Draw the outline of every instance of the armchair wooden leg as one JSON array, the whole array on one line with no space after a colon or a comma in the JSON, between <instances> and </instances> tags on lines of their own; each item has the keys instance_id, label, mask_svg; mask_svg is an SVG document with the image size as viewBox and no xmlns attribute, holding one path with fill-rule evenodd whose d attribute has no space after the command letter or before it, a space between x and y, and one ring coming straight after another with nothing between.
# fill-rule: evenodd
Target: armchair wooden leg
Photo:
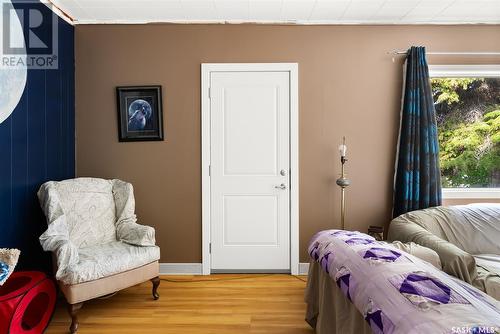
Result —
<instances>
[{"instance_id":1,"label":"armchair wooden leg","mask_svg":"<svg viewBox=\"0 0 500 334\"><path fill-rule=\"evenodd\" d=\"M71 317L70 333L76 333L79 325L77 315L78 312L81 308L83 306L83 302L79 303L73 304L68 304L68 312Z\"/></svg>"},{"instance_id":2,"label":"armchair wooden leg","mask_svg":"<svg viewBox=\"0 0 500 334\"><path fill-rule=\"evenodd\" d=\"M151 279L152 285L153 283L152 293L154 300L156 300L160 297L157 291L158 288L160 284L160 278L158 277L156 277Z\"/></svg>"}]
</instances>

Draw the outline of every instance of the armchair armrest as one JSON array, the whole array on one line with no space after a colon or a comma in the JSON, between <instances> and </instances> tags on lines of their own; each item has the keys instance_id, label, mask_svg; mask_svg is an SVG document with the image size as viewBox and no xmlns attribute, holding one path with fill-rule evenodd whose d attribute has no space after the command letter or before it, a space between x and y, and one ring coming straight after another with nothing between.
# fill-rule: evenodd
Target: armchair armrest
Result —
<instances>
[{"instance_id":1,"label":"armchair armrest","mask_svg":"<svg viewBox=\"0 0 500 334\"><path fill-rule=\"evenodd\" d=\"M437 252L427 247L421 245L414 242L408 242L404 243L400 241L394 241L390 244L398 249L402 250L425 261L426 261L442 271L442 266L440 258Z\"/></svg>"},{"instance_id":2,"label":"armchair armrest","mask_svg":"<svg viewBox=\"0 0 500 334\"><path fill-rule=\"evenodd\" d=\"M155 231L153 227L142 225L136 223L135 206L135 199L133 193L133 186L129 183L118 180L113 180L113 191L118 218L116 224L116 235L118 240L132 245L141 246L155 246Z\"/></svg>"},{"instance_id":3,"label":"armchair armrest","mask_svg":"<svg viewBox=\"0 0 500 334\"><path fill-rule=\"evenodd\" d=\"M55 252L57 264L56 279L63 280L66 275L67 271L71 266L76 265L79 261L78 249L69 239L69 233L66 224L64 220L64 216L60 216L54 221L50 223L46 231L41 235L39 239L43 249L47 251Z\"/></svg>"},{"instance_id":4,"label":"armchair armrest","mask_svg":"<svg viewBox=\"0 0 500 334\"><path fill-rule=\"evenodd\" d=\"M155 246L155 229L149 226L137 224L138 223L127 221L129 222L122 222L117 224L117 238L121 241L134 245L139 246Z\"/></svg>"},{"instance_id":5,"label":"armchair armrest","mask_svg":"<svg viewBox=\"0 0 500 334\"><path fill-rule=\"evenodd\" d=\"M404 242L413 242L431 249L438 253L444 271L468 283L472 283L477 276L476 264L473 256L459 248L453 244L436 236L418 225L410 223L393 220L390 225L388 236L388 240L393 241L398 240Z\"/></svg>"}]
</instances>

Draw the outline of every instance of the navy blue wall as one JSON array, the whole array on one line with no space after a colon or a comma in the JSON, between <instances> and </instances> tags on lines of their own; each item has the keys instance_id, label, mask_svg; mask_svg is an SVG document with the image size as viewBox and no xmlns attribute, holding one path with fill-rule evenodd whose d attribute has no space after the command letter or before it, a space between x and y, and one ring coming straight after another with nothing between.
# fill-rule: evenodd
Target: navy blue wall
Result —
<instances>
[{"instance_id":1,"label":"navy blue wall","mask_svg":"<svg viewBox=\"0 0 500 334\"><path fill-rule=\"evenodd\" d=\"M75 169L75 145L74 136L75 132L74 99L74 28L58 17L59 55L59 66L57 70L28 70L27 84L22 97L14 112L0 126L0 247L14 247L22 250L18 269L48 269L50 256L42 251L38 239L39 235L46 229L46 222L37 200L36 193L40 185L47 180L59 180L74 177Z\"/></svg>"}]
</instances>

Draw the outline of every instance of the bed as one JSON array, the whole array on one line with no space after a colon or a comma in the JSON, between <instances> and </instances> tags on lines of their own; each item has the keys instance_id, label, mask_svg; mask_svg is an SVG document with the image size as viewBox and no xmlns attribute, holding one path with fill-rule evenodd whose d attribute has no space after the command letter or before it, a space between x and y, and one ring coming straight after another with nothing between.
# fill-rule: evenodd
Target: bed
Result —
<instances>
[{"instance_id":1,"label":"bed","mask_svg":"<svg viewBox=\"0 0 500 334\"><path fill-rule=\"evenodd\" d=\"M318 233L312 239L308 249L311 259L305 298L307 304L306 321L315 329L317 334L384 333L500 333L500 303L476 288L445 273L428 262L401 250L391 244L377 241L364 233L339 230L327 230Z\"/></svg>"}]
</instances>

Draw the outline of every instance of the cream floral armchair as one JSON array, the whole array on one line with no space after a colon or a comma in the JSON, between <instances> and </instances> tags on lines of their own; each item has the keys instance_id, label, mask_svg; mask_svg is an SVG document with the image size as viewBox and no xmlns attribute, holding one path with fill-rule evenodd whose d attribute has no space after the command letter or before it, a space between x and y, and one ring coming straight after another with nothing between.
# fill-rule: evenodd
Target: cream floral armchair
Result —
<instances>
[{"instance_id":1,"label":"cream floral armchair","mask_svg":"<svg viewBox=\"0 0 500 334\"><path fill-rule=\"evenodd\" d=\"M152 227L136 224L135 203L132 184L117 180L108 180L93 178L78 178L57 182L52 181L43 184L38 192L39 201L47 218L48 228L39 238L44 250L53 252L56 271L56 277L68 303L68 310L72 319L70 330L74 334L78 328L77 313L84 301L110 294L125 288L150 280L153 284L153 296L155 300L159 298L157 291L160 282L158 261L160 256L160 249L155 244L155 231Z\"/></svg>"}]
</instances>

